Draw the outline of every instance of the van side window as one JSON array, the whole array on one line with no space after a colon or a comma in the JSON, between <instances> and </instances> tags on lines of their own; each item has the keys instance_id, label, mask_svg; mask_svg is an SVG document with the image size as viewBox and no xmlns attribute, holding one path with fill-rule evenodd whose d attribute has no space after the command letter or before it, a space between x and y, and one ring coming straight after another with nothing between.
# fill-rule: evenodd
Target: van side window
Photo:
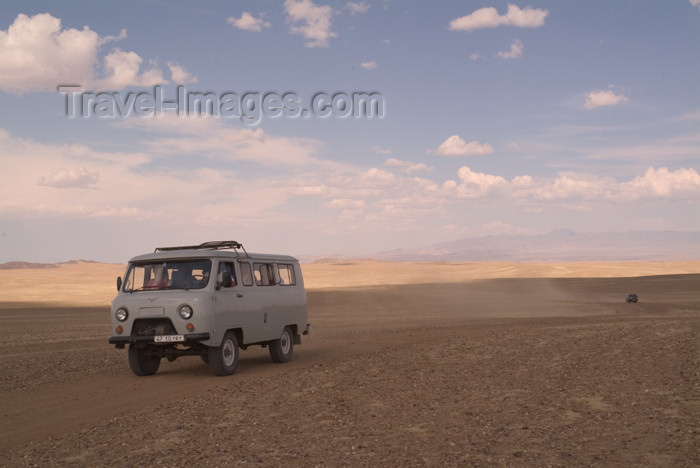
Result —
<instances>
[{"instance_id":1,"label":"van side window","mask_svg":"<svg viewBox=\"0 0 700 468\"><path fill-rule=\"evenodd\" d=\"M220 262L219 265L219 271L217 277L217 284L221 284L223 277L223 272L229 272L231 275L233 281L231 287L236 286L237 282L234 267L232 262Z\"/></svg>"},{"instance_id":2,"label":"van side window","mask_svg":"<svg viewBox=\"0 0 700 468\"><path fill-rule=\"evenodd\" d=\"M250 263L242 262L240 264L242 278L241 279L243 286L253 286L253 276Z\"/></svg>"},{"instance_id":3,"label":"van side window","mask_svg":"<svg viewBox=\"0 0 700 468\"><path fill-rule=\"evenodd\" d=\"M278 264L278 269L280 280L280 285L287 286L295 285L296 283L295 278L294 269L293 265L287 264Z\"/></svg>"},{"instance_id":4,"label":"van side window","mask_svg":"<svg viewBox=\"0 0 700 468\"><path fill-rule=\"evenodd\" d=\"M255 281L257 286L270 286L275 284L273 270L272 265L266 264L254 263L254 269Z\"/></svg>"}]
</instances>

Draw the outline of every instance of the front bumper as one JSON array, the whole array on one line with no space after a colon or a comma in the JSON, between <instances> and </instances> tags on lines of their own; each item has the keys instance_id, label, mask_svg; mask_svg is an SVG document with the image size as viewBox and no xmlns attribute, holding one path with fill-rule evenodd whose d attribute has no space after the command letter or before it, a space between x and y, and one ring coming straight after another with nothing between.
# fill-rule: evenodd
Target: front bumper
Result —
<instances>
[{"instance_id":1,"label":"front bumper","mask_svg":"<svg viewBox=\"0 0 700 468\"><path fill-rule=\"evenodd\" d=\"M182 335L184 339L182 340L170 342L163 342L155 343L155 336L113 336L109 337L109 344L122 345L134 343L141 343L161 345L176 344L204 341L210 339L210 333L196 333L194 334L188 334Z\"/></svg>"}]
</instances>

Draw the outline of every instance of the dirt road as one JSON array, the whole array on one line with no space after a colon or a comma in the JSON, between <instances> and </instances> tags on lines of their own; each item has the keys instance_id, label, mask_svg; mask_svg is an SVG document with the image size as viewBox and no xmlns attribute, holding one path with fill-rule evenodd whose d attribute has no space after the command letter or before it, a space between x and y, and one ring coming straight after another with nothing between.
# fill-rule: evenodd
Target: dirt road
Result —
<instances>
[{"instance_id":1,"label":"dirt road","mask_svg":"<svg viewBox=\"0 0 700 468\"><path fill-rule=\"evenodd\" d=\"M310 318L314 328L288 364L273 364L263 348L244 350L235 376L215 378L198 358L183 358L173 363L164 362L156 376L141 378L131 375L124 350L116 350L105 343L109 333L108 310L102 307L19 307L6 303L0 310L4 340L0 348L0 449L5 466L203 465L306 466L547 466L697 466L700 462L700 355L700 274L653 277L582 279L567 278L495 279L448 284L421 284L309 290ZM639 292L640 304L625 304L626 292Z\"/></svg>"}]
</instances>

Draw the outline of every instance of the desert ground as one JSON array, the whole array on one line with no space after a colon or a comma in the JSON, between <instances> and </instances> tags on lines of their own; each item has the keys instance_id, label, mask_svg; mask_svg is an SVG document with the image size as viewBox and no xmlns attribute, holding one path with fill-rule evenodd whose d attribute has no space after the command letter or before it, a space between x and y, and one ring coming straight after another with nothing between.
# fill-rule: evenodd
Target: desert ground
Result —
<instances>
[{"instance_id":1,"label":"desert ground","mask_svg":"<svg viewBox=\"0 0 700 468\"><path fill-rule=\"evenodd\" d=\"M45 269L0 270L0 316L3 339L0 348L0 454L3 466L391 466L700 466L700 262L651 262L540 264L492 263L398 263L352 261L302 264L313 330L295 349L291 363L273 364L265 348L242 350L235 375L216 378L198 357L163 362L156 376L136 377L129 369L126 352L110 345L109 303L116 292L115 281L126 266L76 262ZM634 291L640 302L627 305L625 296Z\"/></svg>"}]
</instances>

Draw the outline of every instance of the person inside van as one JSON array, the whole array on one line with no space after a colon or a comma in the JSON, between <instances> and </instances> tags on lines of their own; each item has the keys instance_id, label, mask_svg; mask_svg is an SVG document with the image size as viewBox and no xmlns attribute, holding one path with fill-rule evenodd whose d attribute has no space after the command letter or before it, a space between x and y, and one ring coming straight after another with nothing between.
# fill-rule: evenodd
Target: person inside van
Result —
<instances>
[{"instance_id":1,"label":"person inside van","mask_svg":"<svg viewBox=\"0 0 700 468\"><path fill-rule=\"evenodd\" d=\"M219 264L219 272L217 275L217 284L222 284L223 280L223 274L226 272L230 273L232 280L231 288L236 285L236 279L232 262L223 262Z\"/></svg>"},{"instance_id":2,"label":"person inside van","mask_svg":"<svg viewBox=\"0 0 700 468\"><path fill-rule=\"evenodd\" d=\"M181 269L173 270L172 277L172 287L176 289L181 288L185 289L189 287L192 280L190 271L185 271Z\"/></svg>"},{"instance_id":3,"label":"person inside van","mask_svg":"<svg viewBox=\"0 0 700 468\"><path fill-rule=\"evenodd\" d=\"M167 287L169 282L167 270L164 266L156 266L152 271L152 278L147 282L146 287L148 289L159 289Z\"/></svg>"}]
</instances>

